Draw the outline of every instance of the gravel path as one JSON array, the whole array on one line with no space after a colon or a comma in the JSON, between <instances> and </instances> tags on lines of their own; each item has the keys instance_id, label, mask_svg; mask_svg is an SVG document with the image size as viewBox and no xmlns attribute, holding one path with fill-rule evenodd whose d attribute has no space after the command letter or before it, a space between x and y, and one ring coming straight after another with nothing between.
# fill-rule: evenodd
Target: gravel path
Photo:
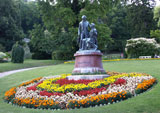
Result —
<instances>
[{"instance_id":1,"label":"gravel path","mask_svg":"<svg viewBox=\"0 0 160 113\"><path fill-rule=\"evenodd\" d=\"M0 73L0 78L13 74L19 72L21 72L34 69L46 67L48 66L40 66L42 67L37 67L29 68L21 69L9 71Z\"/></svg>"}]
</instances>

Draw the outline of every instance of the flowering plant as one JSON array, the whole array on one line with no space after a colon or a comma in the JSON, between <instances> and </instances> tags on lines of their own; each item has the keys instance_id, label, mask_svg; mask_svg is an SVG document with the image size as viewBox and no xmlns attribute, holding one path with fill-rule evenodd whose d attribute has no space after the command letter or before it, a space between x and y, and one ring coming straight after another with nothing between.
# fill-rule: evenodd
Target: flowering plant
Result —
<instances>
[{"instance_id":1,"label":"flowering plant","mask_svg":"<svg viewBox=\"0 0 160 113\"><path fill-rule=\"evenodd\" d=\"M46 77L42 77L23 83L16 88L16 87L12 88L4 94L4 99L6 102L10 102L17 105L22 106L29 108L50 109L56 109L75 108L86 107L98 105L103 104L101 105L112 103L126 99L131 97L137 94L141 93L145 91L152 86L157 82L156 79L151 76L147 74L137 73L124 73L108 72L108 74L110 73L110 77L99 80L67 80L66 77L70 75L68 74L64 74L60 76L57 77L53 76ZM63 84L63 80L65 81Z\"/></svg>"},{"instance_id":2,"label":"flowering plant","mask_svg":"<svg viewBox=\"0 0 160 113\"><path fill-rule=\"evenodd\" d=\"M138 84L138 85L135 92L138 94L143 92L150 88L152 86L154 86L152 85L158 81L154 78L149 80L144 80L142 83Z\"/></svg>"},{"instance_id":3,"label":"flowering plant","mask_svg":"<svg viewBox=\"0 0 160 113\"><path fill-rule=\"evenodd\" d=\"M152 56L152 58L155 54L159 54L160 52L160 46L156 41L155 39L149 39L141 37L142 38L138 38L127 40L126 48L125 49L128 56L128 58L138 58L140 56Z\"/></svg>"},{"instance_id":4,"label":"flowering plant","mask_svg":"<svg viewBox=\"0 0 160 113\"><path fill-rule=\"evenodd\" d=\"M14 97L16 92L16 87L14 87L9 90L10 91L5 92L5 97L4 98L6 102L10 102Z\"/></svg>"},{"instance_id":5,"label":"flowering plant","mask_svg":"<svg viewBox=\"0 0 160 113\"><path fill-rule=\"evenodd\" d=\"M82 106L83 107L96 106L94 105L106 104L111 103L122 100L126 99L131 97L131 94L126 92L127 91L123 91L121 92L117 92L106 94L105 94L94 96L89 97L85 99L79 100L73 100L69 101L69 103L67 105L68 108L73 108L77 107L80 108Z\"/></svg>"}]
</instances>

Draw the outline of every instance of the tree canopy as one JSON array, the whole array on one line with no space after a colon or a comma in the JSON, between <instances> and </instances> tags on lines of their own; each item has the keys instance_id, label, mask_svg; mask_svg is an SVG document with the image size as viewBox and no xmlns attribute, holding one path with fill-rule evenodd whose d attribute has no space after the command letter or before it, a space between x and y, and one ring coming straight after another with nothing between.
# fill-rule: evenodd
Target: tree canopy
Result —
<instances>
[{"instance_id":1,"label":"tree canopy","mask_svg":"<svg viewBox=\"0 0 160 113\"><path fill-rule=\"evenodd\" d=\"M22 28L21 27L21 19L19 5L19 1L9 0L0 0L0 16L1 14L0 19L0 43L4 46L7 51L11 50L13 44L17 41L22 39L24 35L23 32Z\"/></svg>"},{"instance_id":2,"label":"tree canopy","mask_svg":"<svg viewBox=\"0 0 160 113\"><path fill-rule=\"evenodd\" d=\"M17 41L21 41L25 37L32 39L29 44L33 53L35 57L46 56L50 58L52 53L56 56L56 51L60 56L72 59L69 54L73 56L74 52L78 50L77 39L77 35L79 23L81 20L82 15L87 15L87 20L91 23L95 23L98 34L98 43L99 49L103 52L124 52L125 45L127 40L131 38L140 37L154 37L159 43L159 31L156 25L158 22L158 26L160 26L160 22L159 7L154 8L155 4L155 0L37 0L37 2L26 2L23 0L0 0L0 42L1 48L5 48L6 51L10 51L13 44Z\"/></svg>"}]
</instances>

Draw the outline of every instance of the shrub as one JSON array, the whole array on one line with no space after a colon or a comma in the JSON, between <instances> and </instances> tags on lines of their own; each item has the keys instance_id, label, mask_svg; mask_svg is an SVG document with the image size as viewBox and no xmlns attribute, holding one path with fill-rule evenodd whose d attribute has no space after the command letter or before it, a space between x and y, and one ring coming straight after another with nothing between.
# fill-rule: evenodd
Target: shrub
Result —
<instances>
[{"instance_id":1,"label":"shrub","mask_svg":"<svg viewBox=\"0 0 160 113\"><path fill-rule=\"evenodd\" d=\"M133 39L127 40L127 42L125 50L127 54L128 58L138 58L140 56L152 56L152 58L155 54L159 54L160 52L160 46L155 40L155 39L138 38L137 38Z\"/></svg>"},{"instance_id":2,"label":"shrub","mask_svg":"<svg viewBox=\"0 0 160 113\"><path fill-rule=\"evenodd\" d=\"M7 55L5 53L1 52L0 53L0 62L3 62L4 59Z\"/></svg>"},{"instance_id":3,"label":"shrub","mask_svg":"<svg viewBox=\"0 0 160 113\"><path fill-rule=\"evenodd\" d=\"M51 59L51 54L47 54L46 52L42 52L38 51L32 54L32 59L36 59L40 60L47 59Z\"/></svg>"},{"instance_id":4,"label":"shrub","mask_svg":"<svg viewBox=\"0 0 160 113\"><path fill-rule=\"evenodd\" d=\"M24 59L24 50L22 46L17 43L14 45L13 44L12 53L12 57L11 61L14 63L23 63Z\"/></svg>"},{"instance_id":5,"label":"shrub","mask_svg":"<svg viewBox=\"0 0 160 113\"><path fill-rule=\"evenodd\" d=\"M71 52L65 51L57 50L53 52L52 53L52 59L55 60L71 60L73 57L73 53Z\"/></svg>"}]
</instances>

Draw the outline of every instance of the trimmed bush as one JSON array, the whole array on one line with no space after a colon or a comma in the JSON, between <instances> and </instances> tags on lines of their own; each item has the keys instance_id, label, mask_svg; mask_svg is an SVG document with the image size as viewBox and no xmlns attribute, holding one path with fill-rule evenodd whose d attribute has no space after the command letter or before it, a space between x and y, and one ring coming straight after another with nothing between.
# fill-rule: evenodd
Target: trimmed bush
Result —
<instances>
[{"instance_id":1,"label":"trimmed bush","mask_svg":"<svg viewBox=\"0 0 160 113\"><path fill-rule=\"evenodd\" d=\"M16 63L23 63L24 61L24 50L22 46L17 43L14 45L13 44L12 53L12 57L11 62Z\"/></svg>"}]
</instances>

